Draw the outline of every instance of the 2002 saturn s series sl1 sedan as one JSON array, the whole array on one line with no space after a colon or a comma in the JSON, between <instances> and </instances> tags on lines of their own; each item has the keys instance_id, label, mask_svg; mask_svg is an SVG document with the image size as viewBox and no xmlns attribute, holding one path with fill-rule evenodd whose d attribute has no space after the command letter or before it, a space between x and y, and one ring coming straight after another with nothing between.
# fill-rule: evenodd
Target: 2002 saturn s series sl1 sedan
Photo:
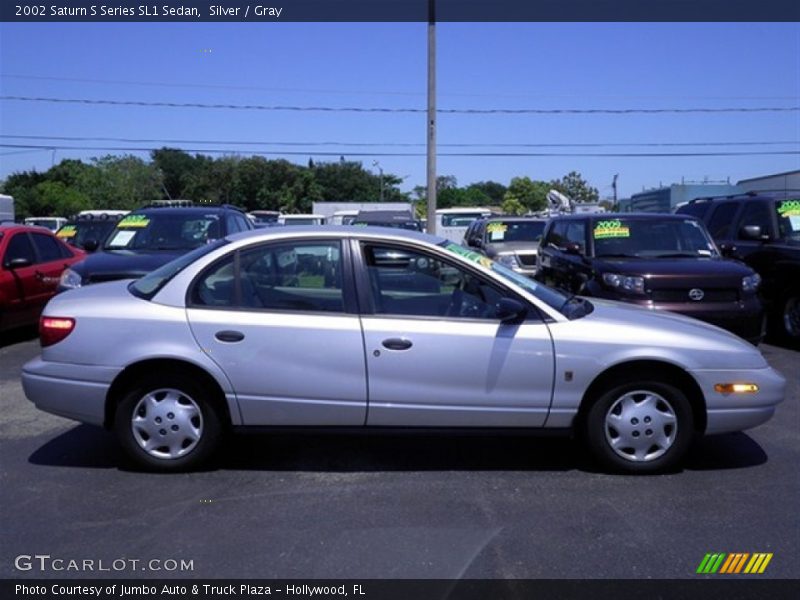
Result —
<instances>
[{"instance_id":1,"label":"2002 saturn s series sl1 sedan","mask_svg":"<svg viewBox=\"0 0 800 600\"><path fill-rule=\"evenodd\" d=\"M752 345L719 328L685 317L607 301L564 295L440 237L380 228L294 228L238 233L203 246L140 279L94 285L58 295L47 305L41 321L42 356L24 365L22 380L26 395L42 410L114 429L123 447L141 466L166 471L189 469L206 460L228 430L251 426L353 428L572 428L607 469L649 473L676 466L695 434L737 431L766 422L784 397L785 381Z\"/></svg>"}]
</instances>

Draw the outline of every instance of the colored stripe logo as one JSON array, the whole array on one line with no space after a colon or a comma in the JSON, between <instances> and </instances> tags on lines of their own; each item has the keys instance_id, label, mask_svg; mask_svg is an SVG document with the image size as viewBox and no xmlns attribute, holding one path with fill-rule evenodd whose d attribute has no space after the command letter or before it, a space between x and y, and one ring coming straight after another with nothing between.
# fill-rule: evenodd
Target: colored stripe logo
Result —
<instances>
[{"instance_id":1,"label":"colored stripe logo","mask_svg":"<svg viewBox=\"0 0 800 600\"><path fill-rule=\"evenodd\" d=\"M759 574L764 573L774 553L707 553L696 570L697 574Z\"/></svg>"}]
</instances>

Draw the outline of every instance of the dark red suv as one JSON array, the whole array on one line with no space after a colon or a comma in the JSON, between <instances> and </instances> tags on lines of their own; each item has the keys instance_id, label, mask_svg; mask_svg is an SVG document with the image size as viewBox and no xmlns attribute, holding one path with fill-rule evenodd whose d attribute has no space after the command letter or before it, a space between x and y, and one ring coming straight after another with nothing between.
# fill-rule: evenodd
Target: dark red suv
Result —
<instances>
[{"instance_id":1,"label":"dark red suv","mask_svg":"<svg viewBox=\"0 0 800 600\"><path fill-rule=\"evenodd\" d=\"M36 323L45 304L55 293L61 274L67 267L84 258L86 254L82 250L68 246L58 239L52 232L40 227L13 225L0 225L0 331Z\"/></svg>"},{"instance_id":2,"label":"dark red suv","mask_svg":"<svg viewBox=\"0 0 800 600\"><path fill-rule=\"evenodd\" d=\"M702 223L696 218L684 215L624 213L558 216L547 224L539 250L536 279L575 294L626 302L654 310L668 310L708 322L728 330L756 344L763 338L765 326L764 310L757 294L761 277L744 263L722 257Z\"/></svg>"}]
</instances>

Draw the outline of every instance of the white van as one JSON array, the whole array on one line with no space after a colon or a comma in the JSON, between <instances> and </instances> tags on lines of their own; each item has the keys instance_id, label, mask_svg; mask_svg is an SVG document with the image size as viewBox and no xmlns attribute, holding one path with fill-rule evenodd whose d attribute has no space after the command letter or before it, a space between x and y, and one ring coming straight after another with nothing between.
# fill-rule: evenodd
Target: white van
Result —
<instances>
[{"instance_id":1,"label":"white van","mask_svg":"<svg viewBox=\"0 0 800 600\"><path fill-rule=\"evenodd\" d=\"M436 235L446 238L456 243L460 244L469 225L476 219L489 216L493 213L487 208L475 207L461 207L459 208L438 209L436 212Z\"/></svg>"},{"instance_id":2,"label":"white van","mask_svg":"<svg viewBox=\"0 0 800 600\"><path fill-rule=\"evenodd\" d=\"M29 217L24 220L25 225L44 227L53 232L55 232L67 223L67 219L62 217Z\"/></svg>"},{"instance_id":3,"label":"white van","mask_svg":"<svg viewBox=\"0 0 800 600\"><path fill-rule=\"evenodd\" d=\"M5 222L14 222L15 217L14 198L11 196L0 194L0 223Z\"/></svg>"},{"instance_id":4,"label":"white van","mask_svg":"<svg viewBox=\"0 0 800 600\"><path fill-rule=\"evenodd\" d=\"M324 225L326 220L324 215L314 214L287 214L278 216L278 225Z\"/></svg>"}]
</instances>

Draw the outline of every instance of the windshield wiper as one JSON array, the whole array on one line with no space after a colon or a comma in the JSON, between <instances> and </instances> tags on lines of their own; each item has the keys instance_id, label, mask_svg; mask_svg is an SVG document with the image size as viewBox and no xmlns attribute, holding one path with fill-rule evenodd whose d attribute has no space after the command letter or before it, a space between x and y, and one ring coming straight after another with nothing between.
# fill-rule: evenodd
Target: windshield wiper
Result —
<instances>
[{"instance_id":1,"label":"windshield wiper","mask_svg":"<svg viewBox=\"0 0 800 600\"><path fill-rule=\"evenodd\" d=\"M597 258L640 258L640 256L635 254L617 253L612 254L605 254L597 255Z\"/></svg>"},{"instance_id":2,"label":"windshield wiper","mask_svg":"<svg viewBox=\"0 0 800 600\"><path fill-rule=\"evenodd\" d=\"M655 258L667 258L690 257L698 257L707 256L708 258L712 254L704 255L698 253L684 252L676 252L674 253L668 253L655 255Z\"/></svg>"}]
</instances>

